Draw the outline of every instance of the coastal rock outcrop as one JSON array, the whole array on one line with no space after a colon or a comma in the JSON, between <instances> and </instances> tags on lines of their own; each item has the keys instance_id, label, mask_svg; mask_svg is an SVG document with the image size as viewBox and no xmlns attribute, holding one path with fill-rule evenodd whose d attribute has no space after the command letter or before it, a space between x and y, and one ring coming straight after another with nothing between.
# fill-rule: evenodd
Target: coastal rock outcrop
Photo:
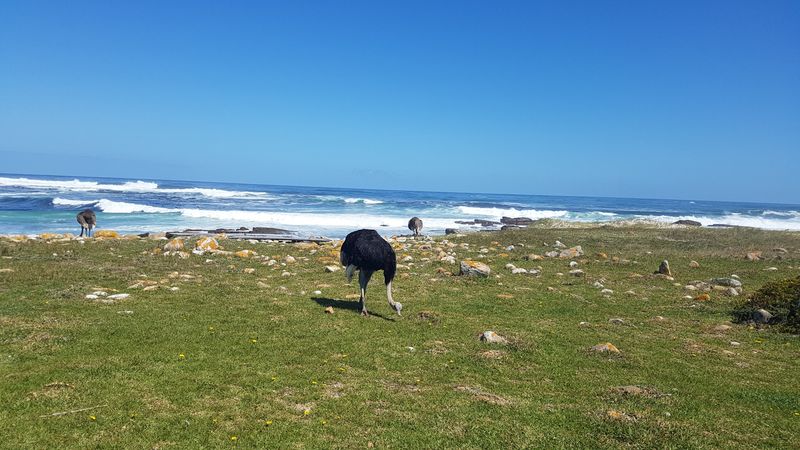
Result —
<instances>
[{"instance_id":1,"label":"coastal rock outcrop","mask_svg":"<svg viewBox=\"0 0 800 450\"><path fill-rule=\"evenodd\" d=\"M491 270L489 266L483 263L477 261L469 260L465 260L460 263L460 275L469 276L488 277L491 272Z\"/></svg>"}]
</instances>

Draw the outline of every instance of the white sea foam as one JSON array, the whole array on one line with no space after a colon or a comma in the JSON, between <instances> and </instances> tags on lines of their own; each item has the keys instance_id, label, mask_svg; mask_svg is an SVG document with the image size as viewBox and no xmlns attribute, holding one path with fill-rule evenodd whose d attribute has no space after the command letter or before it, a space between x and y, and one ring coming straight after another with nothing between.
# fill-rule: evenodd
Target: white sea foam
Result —
<instances>
[{"instance_id":1,"label":"white sea foam","mask_svg":"<svg viewBox=\"0 0 800 450\"><path fill-rule=\"evenodd\" d=\"M365 198L345 198L344 200L345 202L350 204L357 203L362 203L367 205L380 204L385 203L383 202L384 201Z\"/></svg>"},{"instance_id":2,"label":"white sea foam","mask_svg":"<svg viewBox=\"0 0 800 450\"><path fill-rule=\"evenodd\" d=\"M745 215L737 213L716 216L648 216L645 215L635 216L639 219L661 222L673 223L678 220L691 220L699 222L704 226L715 224L760 228L774 230L800 230L800 216L790 219L777 219L760 216Z\"/></svg>"},{"instance_id":3,"label":"white sea foam","mask_svg":"<svg viewBox=\"0 0 800 450\"><path fill-rule=\"evenodd\" d=\"M57 197L52 200L52 205L65 206L76 206L91 205L95 204L100 200L80 200L66 199Z\"/></svg>"},{"instance_id":4,"label":"white sea foam","mask_svg":"<svg viewBox=\"0 0 800 450\"><path fill-rule=\"evenodd\" d=\"M122 202L113 201L106 199L101 199L94 204L105 213L118 214L141 213L175 213L180 212L180 210L153 206Z\"/></svg>"},{"instance_id":5,"label":"white sea foam","mask_svg":"<svg viewBox=\"0 0 800 450\"><path fill-rule=\"evenodd\" d=\"M119 184L109 184L90 181L82 181L78 179L68 180L53 180L0 177L0 186L48 189L62 191L82 192L103 191L138 193L163 193L184 195L189 194L197 194L208 197L217 198L257 198L268 199L273 198L268 193L247 191L232 191L219 189L194 187L188 188L160 188L157 183L141 181L131 181Z\"/></svg>"},{"instance_id":6,"label":"white sea foam","mask_svg":"<svg viewBox=\"0 0 800 450\"><path fill-rule=\"evenodd\" d=\"M506 208L491 208L463 206L457 206L458 211L469 218L489 218L497 220L503 217L525 217L533 219L556 218L562 218L568 215L568 211L560 210L542 210L528 209Z\"/></svg>"}]
</instances>

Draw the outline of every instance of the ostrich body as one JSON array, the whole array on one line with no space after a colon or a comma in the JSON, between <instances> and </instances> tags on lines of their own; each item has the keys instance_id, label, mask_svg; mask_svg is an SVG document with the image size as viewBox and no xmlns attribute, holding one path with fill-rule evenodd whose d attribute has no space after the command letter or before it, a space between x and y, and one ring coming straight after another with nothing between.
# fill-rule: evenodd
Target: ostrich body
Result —
<instances>
[{"instance_id":1,"label":"ostrich body","mask_svg":"<svg viewBox=\"0 0 800 450\"><path fill-rule=\"evenodd\" d=\"M86 209L77 214L77 221L81 226L81 231L80 236L82 237L86 231L87 237L91 237L92 230L96 225L96 217L94 211L90 209Z\"/></svg>"},{"instance_id":2,"label":"ostrich body","mask_svg":"<svg viewBox=\"0 0 800 450\"><path fill-rule=\"evenodd\" d=\"M360 298L361 315L365 316L369 315L365 306L365 298L367 285L373 273L379 270L383 270L389 306L399 315L402 309L402 304L393 300L392 295L392 281L396 272L396 255L390 244L383 239L375 230L362 229L350 233L346 237L341 249L340 258L342 265L346 267L345 273L349 283L355 270L359 270Z\"/></svg>"},{"instance_id":3,"label":"ostrich body","mask_svg":"<svg viewBox=\"0 0 800 450\"><path fill-rule=\"evenodd\" d=\"M415 217L411 218L408 223L408 227L414 234L414 236L419 236L420 233L423 227L423 223L422 220L415 216Z\"/></svg>"}]
</instances>

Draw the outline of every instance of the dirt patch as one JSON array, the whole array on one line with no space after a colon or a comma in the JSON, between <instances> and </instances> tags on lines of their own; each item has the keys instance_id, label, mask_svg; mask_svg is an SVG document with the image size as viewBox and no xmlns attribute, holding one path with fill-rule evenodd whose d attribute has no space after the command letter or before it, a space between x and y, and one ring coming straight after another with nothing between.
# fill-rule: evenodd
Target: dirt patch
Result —
<instances>
[{"instance_id":1,"label":"dirt patch","mask_svg":"<svg viewBox=\"0 0 800 450\"><path fill-rule=\"evenodd\" d=\"M469 393L476 399L490 404L502 406L507 406L512 403L510 400L498 395L491 393L485 391L479 387L475 386L459 386L454 387L456 391Z\"/></svg>"}]
</instances>

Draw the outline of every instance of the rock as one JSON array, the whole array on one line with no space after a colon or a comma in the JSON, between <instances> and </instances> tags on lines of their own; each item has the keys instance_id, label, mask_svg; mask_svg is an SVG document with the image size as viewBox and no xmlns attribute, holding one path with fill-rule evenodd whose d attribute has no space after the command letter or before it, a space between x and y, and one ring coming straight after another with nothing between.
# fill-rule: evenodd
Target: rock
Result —
<instances>
[{"instance_id":1,"label":"rock","mask_svg":"<svg viewBox=\"0 0 800 450\"><path fill-rule=\"evenodd\" d=\"M525 217L512 218L508 217L502 217L500 223L506 225L525 226L533 223L533 219Z\"/></svg>"},{"instance_id":2,"label":"rock","mask_svg":"<svg viewBox=\"0 0 800 450\"><path fill-rule=\"evenodd\" d=\"M405 256L402 260L402 262L409 262L413 261L413 257L409 255L410 256Z\"/></svg>"},{"instance_id":3,"label":"rock","mask_svg":"<svg viewBox=\"0 0 800 450\"><path fill-rule=\"evenodd\" d=\"M504 266L506 269L511 270L515 269L517 267L514 265L515 264L509 263Z\"/></svg>"},{"instance_id":4,"label":"rock","mask_svg":"<svg viewBox=\"0 0 800 450\"><path fill-rule=\"evenodd\" d=\"M211 251L215 251L220 248L219 244L217 240L211 237L202 237L196 241L195 250L204 252Z\"/></svg>"},{"instance_id":5,"label":"rock","mask_svg":"<svg viewBox=\"0 0 800 450\"><path fill-rule=\"evenodd\" d=\"M248 274L255 274L256 271L255 268L245 268L244 270L243 268L243 273Z\"/></svg>"},{"instance_id":6,"label":"rock","mask_svg":"<svg viewBox=\"0 0 800 450\"><path fill-rule=\"evenodd\" d=\"M282 278L283 277L287 277L292 276L292 273L287 271L285 271L281 273Z\"/></svg>"},{"instance_id":7,"label":"rock","mask_svg":"<svg viewBox=\"0 0 800 450\"><path fill-rule=\"evenodd\" d=\"M765 268L764 271L776 271L779 269L776 267L767 267L769 268Z\"/></svg>"},{"instance_id":8,"label":"rock","mask_svg":"<svg viewBox=\"0 0 800 450\"><path fill-rule=\"evenodd\" d=\"M480 335L480 340L487 343L492 343L505 344L507 343L507 339L501 336L493 331L486 331Z\"/></svg>"},{"instance_id":9,"label":"rock","mask_svg":"<svg viewBox=\"0 0 800 450\"><path fill-rule=\"evenodd\" d=\"M543 256L536 254L530 254L523 257L524 260L532 261L543 260L544 258Z\"/></svg>"},{"instance_id":10,"label":"rock","mask_svg":"<svg viewBox=\"0 0 800 450\"><path fill-rule=\"evenodd\" d=\"M788 253L788 251L787 249L778 247L779 248L774 248L773 251L779 253L784 253L782 254Z\"/></svg>"},{"instance_id":11,"label":"rock","mask_svg":"<svg viewBox=\"0 0 800 450\"><path fill-rule=\"evenodd\" d=\"M95 291L91 293L93 294L92 295L103 297L108 295L108 293L104 291Z\"/></svg>"},{"instance_id":12,"label":"rock","mask_svg":"<svg viewBox=\"0 0 800 450\"><path fill-rule=\"evenodd\" d=\"M528 270L527 270L523 268L516 268L512 269L512 274L523 274L528 273Z\"/></svg>"},{"instance_id":13,"label":"rock","mask_svg":"<svg viewBox=\"0 0 800 450\"><path fill-rule=\"evenodd\" d=\"M696 291L698 288L694 285L690 285L692 284L684 286L684 289L690 291Z\"/></svg>"},{"instance_id":14,"label":"rock","mask_svg":"<svg viewBox=\"0 0 800 450\"><path fill-rule=\"evenodd\" d=\"M703 225L698 221L682 219L672 223L675 225L679 225L690 226L699 227Z\"/></svg>"},{"instance_id":15,"label":"rock","mask_svg":"<svg viewBox=\"0 0 800 450\"><path fill-rule=\"evenodd\" d=\"M289 255L288 255L282 260L287 264L291 264L296 262L296 260L293 256Z\"/></svg>"},{"instance_id":16,"label":"rock","mask_svg":"<svg viewBox=\"0 0 800 450\"><path fill-rule=\"evenodd\" d=\"M558 248L566 248L566 245L561 242L558 240L557 239L553 245L553 247Z\"/></svg>"},{"instance_id":17,"label":"rock","mask_svg":"<svg viewBox=\"0 0 800 450\"><path fill-rule=\"evenodd\" d=\"M699 268L700 266L700 264L696 261L692 260L691 262L690 260L689 267L692 268Z\"/></svg>"},{"instance_id":18,"label":"rock","mask_svg":"<svg viewBox=\"0 0 800 450\"><path fill-rule=\"evenodd\" d=\"M578 269L574 269L574 270L569 271L569 274L576 277L581 277L585 276L585 274L583 270Z\"/></svg>"},{"instance_id":19,"label":"rock","mask_svg":"<svg viewBox=\"0 0 800 450\"><path fill-rule=\"evenodd\" d=\"M736 288L730 287L725 290L726 294L730 296L737 296L739 295L739 291Z\"/></svg>"},{"instance_id":20,"label":"rock","mask_svg":"<svg viewBox=\"0 0 800 450\"><path fill-rule=\"evenodd\" d=\"M506 247L506 251L513 251L515 250L515 246L514 245L510 245Z\"/></svg>"},{"instance_id":21,"label":"rock","mask_svg":"<svg viewBox=\"0 0 800 450\"><path fill-rule=\"evenodd\" d=\"M254 251L249 249L246 249L235 252L235 256L242 258L250 258L257 255L258 254Z\"/></svg>"},{"instance_id":22,"label":"rock","mask_svg":"<svg viewBox=\"0 0 800 450\"><path fill-rule=\"evenodd\" d=\"M714 278L709 281L712 285L730 287L735 287L733 288L742 287L742 282L734 278Z\"/></svg>"},{"instance_id":23,"label":"rock","mask_svg":"<svg viewBox=\"0 0 800 450\"><path fill-rule=\"evenodd\" d=\"M115 231L109 230L98 230L93 233L93 237L98 238L103 238L116 239L120 237L119 233Z\"/></svg>"},{"instance_id":24,"label":"rock","mask_svg":"<svg viewBox=\"0 0 800 450\"><path fill-rule=\"evenodd\" d=\"M341 268L338 266L330 265L324 267L325 272L329 273L333 273L339 271Z\"/></svg>"},{"instance_id":25,"label":"rock","mask_svg":"<svg viewBox=\"0 0 800 450\"><path fill-rule=\"evenodd\" d=\"M549 257L558 257L560 253L557 251L549 251L544 254L544 256Z\"/></svg>"},{"instance_id":26,"label":"rock","mask_svg":"<svg viewBox=\"0 0 800 450\"><path fill-rule=\"evenodd\" d=\"M450 255L449 255L440 259L441 262L443 262L451 264L455 264L456 261L454 256Z\"/></svg>"},{"instance_id":27,"label":"rock","mask_svg":"<svg viewBox=\"0 0 800 450\"><path fill-rule=\"evenodd\" d=\"M458 234L458 229L452 228L446 228L445 230L445 234L447 235Z\"/></svg>"},{"instance_id":28,"label":"rock","mask_svg":"<svg viewBox=\"0 0 800 450\"><path fill-rule=\"evenodd\" d=\"M669 265L669 264L668 260L663 260L660 265L658 269L655 273L665 275L671 277L672 275Z\"/></svg>"},{"instance_id":29,"label":"rock","mask_svg":"<svg viewBox=\"0 0 800 450\"><path fill-rule=\"evenodd\" d=\"M130 297L130 294L124 293L119 293L121 294L117 294L109 295L108 297L109 299L118 300L126 299L126 298Z\"/></svg>"},{"instance_id":30,"label":"rock","mask_svg":"<svg viewBox=\"0 0 800 450\"><path fill-rule=\"evenodd\" d=\"M606 253L600 252L595 255L598 259L608 259L608 255Z\"/></svg>"},{"instance_id":31,"label":"rock","mask_svg":"<svg viewBox=\"0 0 800 450\"><path fill-rule=\"evenodd\" d=\"M99 296L94 294L87 294L85 297L85 299L94 300L99 298Z\"/></svg>"},{"instance_id":32,"label":"rock","mask_svg":"<svg viewBox=\"0 0 800 450\"><path fill-rule=\"evenodd\" d=\"M709 301L710 299L710 298L709 294L705 293L704 293L694 297L694 300L699 301Z\"/></svg>"},{"instance_id":33,"label":"rock","mask_svg":"<svg viewBox=\"0 0 800 450\"><path fill-rule=\"evenodd\" d=\"M483 263L477 261L469 260L465 260L460 263L460 275L471 276L488 277L491 272L491 270L489 266Z\"/></svg>"},{"instance_id":34,"label":"rock","mask_svg":"<svg viewBox=\"0 0 800 450\"><path fill-rule=\"evenodd\" d=\"M762 259L762 252L760 251L754 251L752 252L748 252L746 255L746 259L750 261L757 261Z\"/></svg>"},{"instance_id":35,"label":"rock","mask_svg":"<svg viewBox=\"0 0 800 450\"><path fill-rule=\"evenodd\" d=\"M583 248L580 245L573 247L561 251L557 254L561 258L576 258L584 255Z\"/></svg>"},{"instance_id":36,"label":"rock","mask_svg":"<svg viewBox=\"0 0 800 450\"><path fill-rule=\"evenodd\" d=\"M772 320L773 316L770 312L764 309L760 309L752 313L754 314L752 317L754 322L758 323L767 324Z\"/></svg>"},{"instance_id":37,"label":"rock","mask_svg":"<svg viewBox=\"0 0 800 450\"><path fill-rule=\"evenodd\" d=\"M621 354L620 350L610 342L598 344L590 348L591 351L602 353L608 353Z\"/></svg>"},{"instance_id":38,"label":"rock","mask_svg":"<svg viewBox=\"0 0 800 450\"><path fill-rule=\"evenodd\" d=\"M721 332L727 331L728 330L732 328L730 325L722 324L714 327L714 331Z\"/></svg>"},{"instance_id":39,"label":"rock","mask_svg":"<svg viewBox=\"0 0 800 450\"><path fill-rule=\"evenodd\" d=\"M613 294L613 290L609 289L602 289L601 292L602 295L611 295Z\"/></svg>"},{"instance_id":40,"label":"rock","mask_svg":"<svg viewBox=\"0 0 800 450\"><path fill-rule=\"evenodd\" d=\"M329 306L325 308L324 312L328 314L334 314L334 310L332 306Z\"/></svg>"},{"instance_id":41,"label":"rock","mask_svg":"<svg viewBox=\"0 0 800 450\"><path fill-rule=\"evenodd\" d=\"M570 261L569 263L569 267L572 268L574 268L578 266L578 263L575 261Z\"/></svg>"},{"instance_id":42,"label":"rock","mask_svg":"<svg viewBox=\"0 0 800 450\"><path fill-rule=\"evenodd\" d=\"M128 310L120 310L122 311L117 311L117 314L124 315L130 315L134 314L134 311Z\"/></svg>"},{"instance_id":43,"label":"rock","mask_svg":"<svg viewBox=\"0 0 800 450\"><path fill-rule=\"evenodd\" d=\"M611 318L610 320L609 318L609 323L616 325L620 325L624 324L624 320L620 318Z\"/></svg>"},{"instance_id":44,"label":"rock","mask_svg":"<svg viewBox=\"0 0 800 450\"><path fill-rule=\"evenodd\" d=\"M15 271L11 268L0 268L0 273L12 273Z\"/></svg>"},{"instance_id":45,"label":"rock","mask_svg":"<svg viewBox=\"0 0 800 450\"><path fill-rule=\"evenodd\" d=\"M184 241L180 238L173 238L164 245L164 251L179 251L183 249L184 247Z\"/></svg>"},{"instance_id":46,"label":"rock","mask_svg":"<svg viewBox=\"0 0 800 450\"><path fill-rule=\"evenodd\" d=\"M537 269L530 269L529 271L528 269L528 274L534 276L539 276L541 273L541 271Z\"/></svg>"}]
</instances>

